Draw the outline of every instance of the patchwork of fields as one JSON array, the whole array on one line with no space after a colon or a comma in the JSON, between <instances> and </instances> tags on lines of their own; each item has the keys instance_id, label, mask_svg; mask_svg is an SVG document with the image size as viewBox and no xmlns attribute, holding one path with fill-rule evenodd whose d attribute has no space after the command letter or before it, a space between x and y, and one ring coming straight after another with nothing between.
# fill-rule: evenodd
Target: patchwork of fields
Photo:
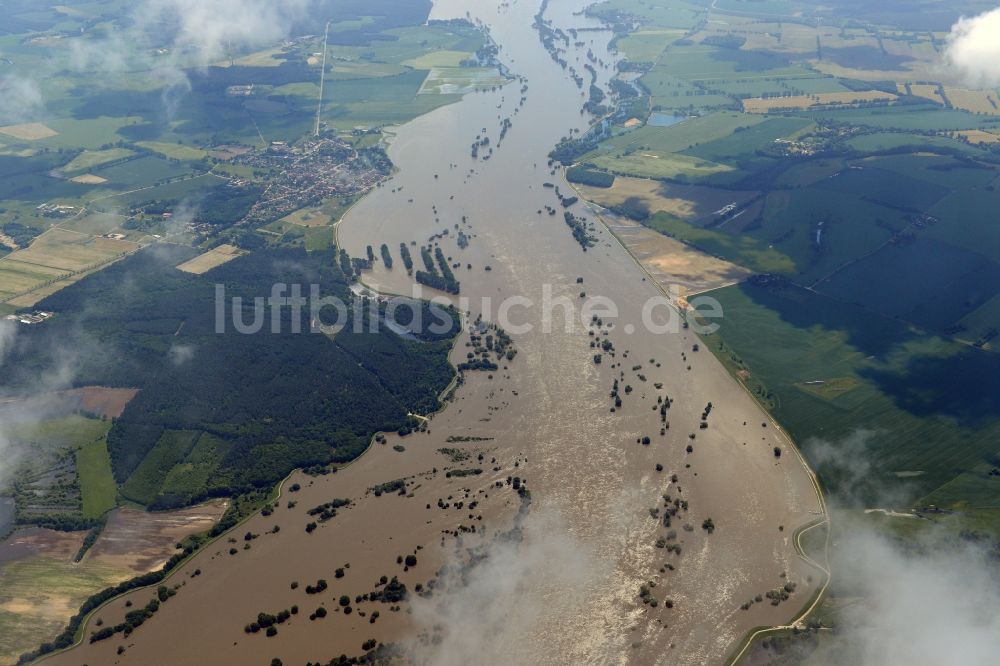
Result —
<instances>
[{"instance_id":1,"label":"patchwork of fields","mask_svg":"<svg viewBox=\"0 0 1000 666\"><path fill-rule=\"evenodd\" d=\"M989 472L998 464L1000 433L1000 357L936 336L924 335L901 322L790 285L765 287L745 284L711 292L722 304L726 315L717 334L706 337L706 344L771 411L814 461L827 488L860 503L880 501L949 507L987 507L995 505L996 480Z\"/></svg>"},{"instance_id":2,"label":"patchwork of fields","mask_svg":"<svg viewBox=\"0 0 1000 666\"><path fill-rule=\"evenodd\" d=\"M842 491L850 481L823 463L823 451L863 446L852 454L871 462L857 495L879 485L910 502L984 507L996 482L988 473L997 465L998 408L991 397L1000 394L996 341L1000 333L1000 191L1000 122L997 89L970 90L940 64L940 47L927 26L946 31L951 25L942 13L906 12L895 2L871 13L879 28L864 24L866 11L852 5L849 23L836 10L793 0L719 0L710 6L680 1L607 0L589 10L611 22L635 28L615 41L628 62L626 77L636 79L640 97L612 119L607 134L561 145L553 156L592 174L578 189L585 198L705 252L766 277L712 292L724 305L723 328L706 342L805 447L825 483ZM653 114L684 117L681 122L660 127ZM598 171L615 176L606 184Z\"/></svg>"}]
</instances>

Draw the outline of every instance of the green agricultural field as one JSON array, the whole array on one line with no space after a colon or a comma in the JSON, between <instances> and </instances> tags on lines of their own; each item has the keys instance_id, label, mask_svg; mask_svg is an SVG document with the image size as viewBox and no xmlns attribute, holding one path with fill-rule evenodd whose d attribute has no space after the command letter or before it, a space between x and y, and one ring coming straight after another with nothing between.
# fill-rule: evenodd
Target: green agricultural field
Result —
<instances>
[{"instance_id":1,"label":"green agricultural field","mask_svg":"<svg viewBox=\"0 0 1000 666\"><path fill-rule=\"evenodd\" d=\"M616 41L617 48L632 62L653 62L657 61L664 48L677 39L684 36L684 30L653 29L641 29L626 36Z\"/></svg>"},{"instance_id":2,"label":"green agricultural field","mask_svg":"<svg viewBox=\"0 0 1000 666\"><path fill-rule=\"evenodd\" d=\"M758 17L772 17L791 16L800 10L800 4L788 0L718 0L712 5L720 11L741 15L748 15Z\"/></svg>"},{"instance_id":3,"label":"green agricultural field","mask_svg":"<svg viewBox=\"0 0 1000 666\"><path fill-rule=\"evenodd\" d=\"M728 135L696 146L683 151L686 155L719 162L736 162L752 158L758 149L768 147L778 139L791 137L812 125L812 121L791 117L767 118L762 122L747 126L741 125Z\"/></svg>"},{"instance_id":4,"label":"green agricultural field","mask_svg":"<svg viewBox=\"0 0 1000 666\"><path fill-rule=\"evenodd\" d=\"M658 64L668 73L684 80L711 85L728 81L743 81L809 78L817 78L817 73L803 67L791 64L785 59L762 52L740 50L695 44L686 46L675 45L668 48Z\"/></svg>"},{"instance_id":5,"label":"green agricultural field","mask_svg":"<svg viewBox=\"0 0 1000 666\"><path fill-rule=\"evenodd\" d=\"M987 348L995 350L1000 340L995 339L996 332L1000 330L1000 294L997 294L984 304L963 318L957 323L964 329L956 335L968 341L975 342L989 335L992 341L985 344Z\"/></svg>"},{"instance_id":6,"label":"green agricultural field","mask_svg":"<svg viewBox=\"0 0 1000 666\"><path fill-rule=\"evenodd\" d=\"M996 443L1000 437L1000 391L986 389L996 387L1000 370L1000 357L917 332L900 323L795 287L767 288L744 284L711 292L722 304L725 315L718 333L705 338L706 345L773 413L814 463L824 485L861 501L902 501L943 506L983 506L995 504L995 480L986 475L998 452ZM831 453L840 453L840 464L831 464ZM852 462L863 461L861 468L847 469Z\"/></svg>"},{"instance_id":7,"label":"green agricultural field","mask_svg":"<svg viewBox=\"0 0 1000 666\"><path fill-rule=\"evenodd\" d=\"M427 77L427 71L410 70L396 76L357 80L328 82L324 91L325 102L323 112L326 120L337 127L350 128L359 125L373 127L404 122L415 116L457 100L459 95L418 95Z\"/></svg>"},{"instance_id":8,"label":"green agricultural field","mask_svg":"<svg viewBox=\"0 0 1000 666\"><path fill-rule=\"evenodd\" d=\"M110 148L112 149L94 151L90 150L85 150L79 154L62 168L67 172L82 172L107 163L127 158L133 156L134 152L128 149L122 148Z\"/></svg>"},{"instance_id":9,"label":"green agricultural field","mask_svg":"<svg viewBox=\"0 0 1000 666\"><path fill-rule=\"evenodd\" d=\"M145 148L161 155L169 159L184 161L199 161L207 156L207 152L204 150L181 144L151 141L139 141L135 145Z\"/></svg>"},{"instance_id":10,"label":"green agricultural field","mask_svg":"<svg viewBox=\"0 0 1000 666\"><path fill-rule=\"evenodd\" d=\"M785 84L783 79L768 79L736 79L729 81L713 81L706 85L710 90L718 92L737 99L776 96L780 96L789 92L788 88Z\"/></svg>"},{"instance_id":11,"label":"green agricultural field","mask_svg":"<svg viewBox=\"0 0 1000 666\"><path fill-rule=\"evenodd\" d=\"M806 78L784 79L780 82L786 91L794 95L810 95L824 93L831 93L848 92L850 89L839 82L839 80L833 77L821 77L817 78Z\"/></svg>"},{"instance_id":12,"label":"green agricultural field","mask_svg":"<svg viewBox=\"0 0 1000 666\"><path fill-rule=\"evenodd\" d=\"M101 206L106 206L113 209L117 206L127 206L135 203L153 200L182 200L189 197L195 199L206 195L226 181L222 178L209 173L135 191L115 196L99 202Z\"/></svg>"},{"instance_id":13,"label":"green agricultural field","mask_svg":"<svg viewBox=\"0 0 1000 666\"><path fill-rule=\"evenodd\" d=\"M946 131L966 129L976 129L994 126L998 123L998 119L990 116L978 116L964 111L945 109L931 105L904 105L898 104L894 106L853 109L808 111L802 114L811 117L828 119L843 123L880 129L889 129L903 131Z\"/></svg>"},{"instance_id":14,"label":"green agricultural field","mask_svg":"<svg viewBox=\"0 0 1000 666\"><path fill-rule=\"evenodd\" d=\"M152 185L160 181L177 178L189 173L191 169L171 163L167 160L157 156L146 156L117 165L94 170L93 173L108 180L110 185L127 188L131 188L146 185Z\"/></svg>"},{"instance_id":15,"label":"green agricultural field","mask_svg":"<svg viewBox=\"0 0 1000 666\"><path fill-rule=\"evenodd\" d=\"M599 151L591 154L640 150L662 154L684 151L705 143L730 136L740 128L748 128L765 121L763 117L733 112L720 112L705 116L692 118L667 127L645 126L602 143Z\"/></svg>"},{"instance_id":16,"label":"green agricultural field","mask_svg":"<svg viewBox=\"0 0 1000 666\"><path fill-rule=\"evenodd\" d=\"M721 93L706 90L684 79L677 77L664 67L656 66L640 78L640 82L650 91L651 99L651 104L654 109L712 109L722 107L737 108L738 104L735 99Z\"/></svg>"},{"instance_id":17,"label":"green agricultural field","mask_svg":"<svg viewBox=\"0 0 1000 666\"><path fill-rule=\"evenodd\" d=\"M876 202L891 208L907 210L914 212L926 212L950 193L949 189L930 180L918 180L909 176L889 171L873 171L855 163L851 168L818 184L817 188L853 194L872 202Z\"/></svg>"},{"instance_id":18,"label":"green agricultural field","mask_svg":"<svg viewBox=\"0 0 1000 666\"><path fill-rule=\"evenodd\" d=\"M107 433L110 422L76 415L66 417L47 419L37 423L12 423L6 426L10 439L41 446L46 451L54 451L70 448L78 448L101 439Z\"/></svg>"},{"instance_id":19,"label":"green agricultural field","mask_svg":"<svg viewBox=\"0 0 1000 666\"><path fill-rule=\"evenodd\" d=\"M196 443L185 458L173 466L166 475L158 494L159 496L172 498L176 504L186 504L204 490L211 475L215 472L223 458L230 449L230 443L206 433L198 437Z\"/></svg>"},{"instance_id":20,"label":"green agricultural field","mask_svg":"<svg viewBox=\"0 0 1000 666\"><path fill-rule=\"evenodd\" d=\"M155 445L121 487L121 494L126 498L145 505L151 504L160 494L167 480L169 472L184 460L192 450L202 433L198 431L184 430L166 430Z\"/></svg>"},{"instance_id":21,"label":"green agricultural field","mask_svg":"<svg viewBox=\"0 0 1000 666\"><path fill-rule=\"evenodd\" d=\"M107 448L106 431L101 437L86 444L77 451L76 461L83 501L82 509L84 518L97 518L116 506L117 485L112 474L110 459ZM109 429L111 422L104 422Z\"/></svg>"},{"instance_id":22,"label":"green agricultural field","mask_svg":"<svg viewBox=\"0 0 1000 666\"><path fill-rule=\"evenodd\" d=\"M927 183L932 184L935 188L942 187L964 190L984 188L998 178L997 168L966 160L960 161L951 157L922 153L910 154L878 156L863 160L855 163L866 168L875 168L888 171L921 181L920 187Z\"/></svg>"},{"instance_id":23,"label":"green agricultural field","mask_svg":"<svg viewBox=\"0 0 1000 666\"><path fill-rule=\"evenodd\" d=\"M930 237L946 241L974 252L982 253L991 258L1000 258L1000 227L997 223L997 212L1000 205L1000 192L986 189L954 192L943 199L928 212L933 215L939 217L941 221L928 228L925 233Z\"/></svg>"},{"instance_id":24,"label":"green agricultural field","mask_svg":"<svg viewBox=\"0 0 1000 666\"><path fill-rule=\"evenodd\" d=\"M311 251L325 250L333 247L333 230L329 227L311 227L304 230L303 242L306 250Z\"/></svg>"},{"instance_id":25,"label":"green agricultural field","mask_svg":"<svg viewBox=\"0 0 1000 666\"><path fill-rule=\"evenodd\" d=\"M402 65L415 69L423 70L427 70L437 67L460 67L463 61L470 58L475 54L466 51L438 50L426 53L416 57L401 62Z\"/></svg>"},{"instance_id":26,"label":"green agricultural field","mask_svg":"<svg viewBox=\"0 0 1000 666\"><path fill-rule=\"evenodd\" d=\"M828 159L818 159L792 165L781 173L775 178L774 185L778 187L787 188L802 187L812 185L830 177L844 169L846 165L845 160L838 158L830 158Z\"/></svg>"},{"instance_id":27,"label":"green agricultural field","mask_svg":"<svg viewBox=\"0 0 1000 666\"><path fill-rule=\"evenodd\" d=\"M674 179L684 181L696 181L720 174L735 171L733 167L709 161L678 154L659 154L643 152L635 152L621 156L601 155L589 160L593 165L619 175L623 175L656 179Z\"/></svg>"},{"instance_id":28,"label":"green agricultural field","mask_svg":"<svg viewBox=\"0 0 1000 666\"><path fill-rule=\"evenodd\" d=\"M779 250L769 246L748 235L734 235L693 225L667 213L659 212L643 223L661 233L678 239L709 254L731 261L759 273L791 273L795 271L795 262Z\"/></svg>"},{"instance_id":29,"label":"green agricultural field","mask_svg":"<svg viewBox=\"0 0 1000 666\"><path fill-rule=\"evenodd\" d=\"M817 186L786 191L775 191L768 195L759 223L744 227L744 234L752 237L763 245L780 251L794 262L794 271L805 285L822 277L848 262L875 250L888 241L892 234L888 227L902 228L903 213L865 200L855 194L823 190Z\"/></svg>"},{"instance_id":30,"label":"green agricultural field","mask_svg":"<svg viewBox=\"0 0 1000 666\"><path fill-rule=\"evenodd\" d=\"M979 254L933 239L919 237L914 241L886 247L837 273L835 277L816 286L818 290L839 300L856 303L870 310L908 321L932 330L945 331L982 306L996 294L1000 294L1000 265Z\"/></svg>"},{"instance_id":31,"label":"green agricultural field","mask_svg":"<svg viewBox=\"0 0 1000 666\"><path fill-rule=\"evenodd\" d=\"M977 156L983 154L981 150L958 140L942 136L929 136L907 132L876 132L852 137L847 141L847 145L852 149L863 152L882 152L909 149L915 152L921 150L943 149L973 156Z\"/></svg>"},{"instance_id":32,"label":"green agricultural field","mask_svg":"<svg viewBox=\"0 0 1000 666\"><path fill-rule=\"evenodd\" d=\"M144 122L144 118L137 116L103 116L95 118L63 118L52 120L47 124L60 134L56 136L38 143L55 148L82 148L96 150L107 144L116 142L122 139L119 130L128 126Z\"/></svg>"}]
</instances>

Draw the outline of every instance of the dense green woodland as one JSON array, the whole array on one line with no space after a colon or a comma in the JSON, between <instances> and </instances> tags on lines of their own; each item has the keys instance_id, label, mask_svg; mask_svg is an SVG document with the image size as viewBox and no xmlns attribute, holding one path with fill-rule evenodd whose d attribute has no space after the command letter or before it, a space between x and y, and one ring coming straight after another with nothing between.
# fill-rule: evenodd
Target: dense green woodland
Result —
<instances>
[{"instance_id":1,"label":"dense green woodland","mask_svg":"<svg viewBox=\"0 0 1000 666\"><path fill-rule=\"evenodd\" d=\"M270 333L271 309L267 308L264 328L257 334L236 334L228 309L226 334L215 333L215 283L225 284L227 299L243 295L245 305L270 294L273 282L319 286L322 294L350 300L348 284L332 251L312 253L299 249L265 250L241 257L200 277L180 272L173 267L195 253L187 248L160 246L143 251L44 300L38 307L58 313L46 325L23 328L6 390L30 390L37 376L70 358L76 385L102 385L142 389L111 429L108 439L114 474L125 496L161 509L214 495L226 495L272 484L296 467L351 460L363 450L376 430L409 430L412 426L407 413L429 411L454 374L447 358L455 328L452 318L449 332L406 341L383 326L376 333L352 321L333 338L320 333L292 333L291 313L283 307L281 333ZM336 311L327 307L320 316L329 325L336 321ZM300 326L308 332L309 310L304 307ZM243 321L251 322L254 314L246 310ZM409 319L406 307L397 320Z\"/></svg>"}]
</instances>

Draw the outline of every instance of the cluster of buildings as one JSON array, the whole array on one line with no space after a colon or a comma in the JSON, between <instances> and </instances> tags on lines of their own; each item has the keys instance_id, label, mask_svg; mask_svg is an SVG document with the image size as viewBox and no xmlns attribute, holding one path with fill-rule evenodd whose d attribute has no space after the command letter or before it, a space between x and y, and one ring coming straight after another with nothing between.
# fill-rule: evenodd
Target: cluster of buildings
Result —
<instances>
[{"instance_id":1,"label":"cluster of buildings","mask_svg":"<svg viewBox=\"0 0 1000 666\"><path fill-rule=\"evenodd\" d=\"M67 217L77 213L77 207L65 204L47 203L43 203L35 208L44 216L49 217Z\"/></svg>"},{"instance_id":2,"label":"cluster of buildings","mask_svg":"<svg viewBox=\"0 0 1000 666\"><path fill-rule=\"evenodd\" d=\"M265 151L257 151L236 157L233 162L251 168L257 173L266 172L266 191L243 220L251 226L271 221L332 196L349 196L366 191L377 184L390 172L391 164L381 149L357 150L350 144L338 138L319 137L308 139L292 144L280 141L273 142Z\"/></svg>"},{"instance_id":3,"label":"cluster of buildings","mask_svg":"<svg viewBox=\"0 0 1000 666\"><path fill-rule=\"evenodd\" d=\"M36 311L31 313L11 314L7 316L3 319L26 325L30 325L42 323L52 317L55 313L43 311Z\"/></svg>"}]
</instances>

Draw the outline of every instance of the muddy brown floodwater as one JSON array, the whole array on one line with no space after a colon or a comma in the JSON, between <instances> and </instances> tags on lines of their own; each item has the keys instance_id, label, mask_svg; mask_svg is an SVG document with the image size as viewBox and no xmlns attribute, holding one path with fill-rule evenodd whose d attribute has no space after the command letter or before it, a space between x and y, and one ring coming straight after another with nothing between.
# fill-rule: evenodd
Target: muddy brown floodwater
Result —
<instances>
[{"instance_id":1,"label":"muddy brown floodwater","mask_svg":"<svg viewBox=\"0 0 1000 666\"><path fill-rule=\"evenodd\" d=\"M561 173L549 174L547 152L570 130L586 130L581 89L544 49L532 24L539 2L494 3L447 0L436 4L431 18L473 17L489 27L503 62L529 86L521 105L521 82L472 95L397 128L388 152L399 171L352 209L338 227L339 242L356 257L385 242L396 255L400 242L421 244L448 229L438 243L461 267L454 269L471 316L496 321L501 300L519 295L535 302L508 311L517 357L491 374L469 372L445 410L430 417L429 431L400 439L393 435L338 473L313 479L298 473L286 482L274 514L257 517L205 549L168 579L179 592L136 632L80 647L47 660L55 664L267 664L275 656L288 665L359 654L368 639L403 645L422 663L720 664L752 627L784 624L796 618L825 576L795 553L795 529L824 516L824 507L810 472L774 423L687 329L660 334L642 324L642 307L662 289L581 203L570 209L595 223L596 245L584 252L572 236L550 183L572 195ZM564 58L586 78L587 50L593 51L599 83L607 82L615 61L606 48L611 34L580 13L586 0L553 0L544 16L572 36ZM565 326L566 310L557 306L551 327L543 326L543 294L580 308L580 292L611 299L619 316ZM364 282L386 293L411 293L412 282L398 260L391 271L377 265ZM109 604L91 618L85 632L121 621L127 600L143 606L153 593L142 589ZM299 607L273 638L243 630L261 612L272 613ZM402 604L371 600L382 576L398 576L412 594ZM307 534L308 509L338 497L352 504ZM786 602L742 604L788 583L796 584ZM485 130L493 149L489 160L471 158L471 143ZM404 493L373 494L370 488L398 478L407 479ZM527 511L508 479L524 478L533 498ZM609 339L615 350L596 365L591 340ZM670 397L669 426L663 435L658 400ZM663 494L679 509L667 529ZM459 448L468 458L457 463L437 450ZM482 468L482 474L456 477L445 469ZM617 378L623 403L616 411L610 393ZM318 594L303 591L322 577L330 586ZM464 334L452 354L456 363L467 353ZM708 428L700 428L703 409L712 402ZM407 553L417 556L416 567L397 563ZM671 312L659 307L652 318L662 324ZM501 122L509 117L513 125L499 142ZM351 613L341 610L339 596L347 595ZM458 248L456 224L469 241ZM711 517L714 533L701 526Z\"/></svg>"}]
</instances>

